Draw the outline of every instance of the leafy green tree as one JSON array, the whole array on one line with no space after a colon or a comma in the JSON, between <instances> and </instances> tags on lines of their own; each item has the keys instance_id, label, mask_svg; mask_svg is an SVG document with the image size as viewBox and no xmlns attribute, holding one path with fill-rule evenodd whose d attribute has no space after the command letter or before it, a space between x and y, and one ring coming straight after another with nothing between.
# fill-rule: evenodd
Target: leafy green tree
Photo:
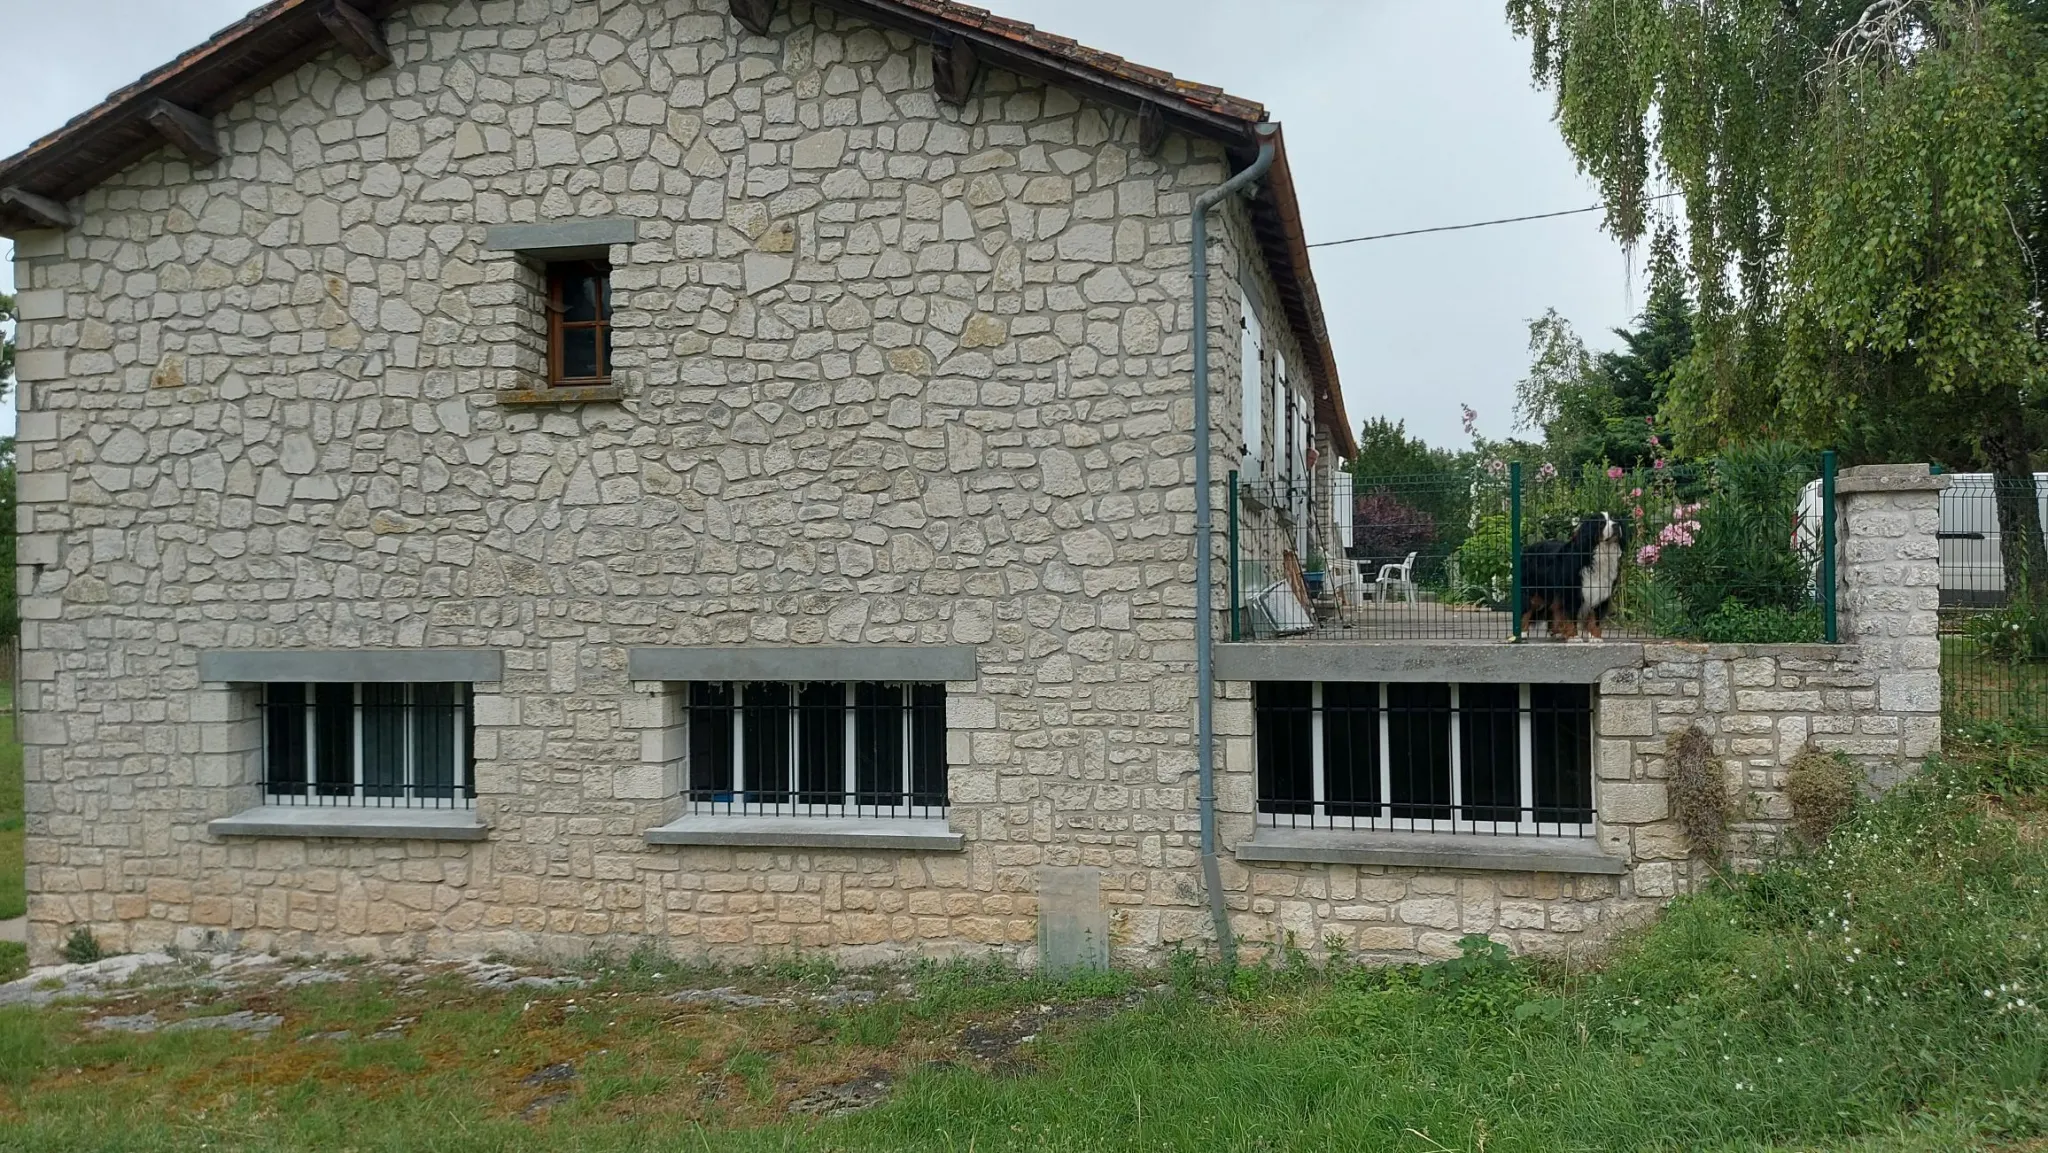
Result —
<instances>
[{"instance_id":1,"label":"leafy green tree","mask_svg":"<svg viewBox=\"0 0 2048 1153\"><path fill-rule=\"evenodd\" d=\"M1588 463L1641 467L1672 455L1659 435L1657 416L1678 366L1692 350L1692 311L1684 291L1682 276L1668 246L1659 243L1664 256L1654 260L1650 296L1635 328L1613 330L1622 348L1590 354L1565 320L1552 309L1530 324L1531 371L1520 385L1517 414L1524 427L1540 427L1544 435L1543 457L1565 476L1577 476Z\"/></svg>"},{"instance_id":2,"label":"leafy green tree","mask_svg":"<svg viewBox=\"0 0 2048 1153\"><path fill-rule=\"evenodd\" d=\"M1629 243L1651 232L1654 188L1666 184L1681 194L1689 287L1697 307L1694 348L1673 376L1664 410L1693 449L1777 435L1837 445L1852 459L1930 459L1972 463L2013 479L2029 476L2042 422L2034 407L2042 385L2048 306L2048 2L2018 0L1506 0L1511 26L1530 41L1536 79L1556 92L1562 137L1603 191L1610 230ZM2032 544L2006 550L2010 563L2043 573L2038 520L2025 488L1999 508L2005 539Z\"/></svg>"},{"instance_id":3,"label":"leafy green tree","mask_svg":"<svg viewBox=\"0 0 2048 1153\"><path fill-rule=\"evenodd\" d=\"M1358 441L1358 454L1353 462L1351 471L1356 478L1435 476L1454 473L1461 469L1457 453L1452 450L1432 447L1423 440L1406 432L1405 422L1376 417L1364 422Z\"/></svg>"}]
</instances>

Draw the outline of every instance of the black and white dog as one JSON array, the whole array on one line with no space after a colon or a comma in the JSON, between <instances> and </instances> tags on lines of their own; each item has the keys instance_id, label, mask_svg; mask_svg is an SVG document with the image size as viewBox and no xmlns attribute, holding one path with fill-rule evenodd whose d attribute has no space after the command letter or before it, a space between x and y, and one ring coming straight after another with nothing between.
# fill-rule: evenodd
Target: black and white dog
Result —
<instances>
[{"instance_id":1,"label":"black and white dog","mask_svg":"<svg viewBox=\"0 0 2048 1153\"><path fill-rule=\"evenodd\" d=\"M1627 535L1626 523L1604 512L1583 518L1568 540L1535 542L1523 548L1523 585L1521 610L1525 637L1531 622L1540 614L1547 615L1549 634L1554 638L1575 642L1581 629L1590 641L1601 640L1601 626L1610 609L1618 581Z\"/></svg>"}]
</instances>

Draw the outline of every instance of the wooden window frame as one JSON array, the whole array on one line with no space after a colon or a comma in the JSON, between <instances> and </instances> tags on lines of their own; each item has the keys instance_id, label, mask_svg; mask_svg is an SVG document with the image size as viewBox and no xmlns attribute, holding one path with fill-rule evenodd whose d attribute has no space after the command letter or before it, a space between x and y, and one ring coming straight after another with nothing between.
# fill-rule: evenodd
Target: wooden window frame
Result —
<instances>
[{"instance_id":1,"label":"wooden window frame","mask_svg":"<svg viewBox=\"0 0 2048 1153\"><path fill-rule=\"evenodd\" d=\"M611 280L611 268L607 262L594 260L550 262L545 268L546 281L548 384L552 388L584 388L613 384ZM598 318L591 321L566 321L563 296L569 280L595 274L603 280L605 287ZM592 377L566 377L564 370L564 356L567 333L588 330L595 332L599 374Z\"/></svg>"}]
</instances>

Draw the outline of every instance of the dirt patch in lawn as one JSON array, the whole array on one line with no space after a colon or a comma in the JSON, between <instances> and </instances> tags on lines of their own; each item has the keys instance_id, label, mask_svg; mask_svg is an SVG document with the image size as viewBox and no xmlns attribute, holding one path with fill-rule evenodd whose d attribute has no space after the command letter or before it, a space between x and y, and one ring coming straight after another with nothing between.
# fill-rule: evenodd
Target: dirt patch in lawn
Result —
<instances>
[{"instance_id":1,"label":"dirt patch in lawn","mask_svg":"<svg viewBox=\"0 0 2048 1153\"><path fill-rule=\"evenodd\" d=\"M809 976L570 970L496 963L293 963L265 957L225 961L170 958L103 983L74 983L43 1009L55 1057L31 1083L32 1091L112 1100L171 1121L234 1115L339 1093L361 1106L440 1096L490 1116L532 1125L664 1119L716 1127L759 1125L787 1117L839 1117L882 1104L919 1073L955 1068L1015 1076L1035 1068L1033 1056L1052 1034L1106 1018L1144 995L1062 996L1059 987L1019 981L927 981L902 973ZM16 1113L22 1101L0 1088L0 1115Z\"/></svg>"}]
</instances>

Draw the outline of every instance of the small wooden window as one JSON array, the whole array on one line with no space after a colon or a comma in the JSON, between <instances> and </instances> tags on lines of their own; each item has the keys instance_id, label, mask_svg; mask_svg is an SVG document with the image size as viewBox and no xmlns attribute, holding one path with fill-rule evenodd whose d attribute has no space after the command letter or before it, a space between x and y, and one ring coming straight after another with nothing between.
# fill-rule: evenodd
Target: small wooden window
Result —
<instances>
[{"instance_id":1,"label":"small wooden window","mask_svg":"<svg viewBox=\"0 0 2048 1153\"><path fill-rule=\"evenodd\" d=\"M548 265L549 341L549 383L560 388L610 384L612 376L610 269L602 263L577 262Z\"/></svg>"}]
</instances>

